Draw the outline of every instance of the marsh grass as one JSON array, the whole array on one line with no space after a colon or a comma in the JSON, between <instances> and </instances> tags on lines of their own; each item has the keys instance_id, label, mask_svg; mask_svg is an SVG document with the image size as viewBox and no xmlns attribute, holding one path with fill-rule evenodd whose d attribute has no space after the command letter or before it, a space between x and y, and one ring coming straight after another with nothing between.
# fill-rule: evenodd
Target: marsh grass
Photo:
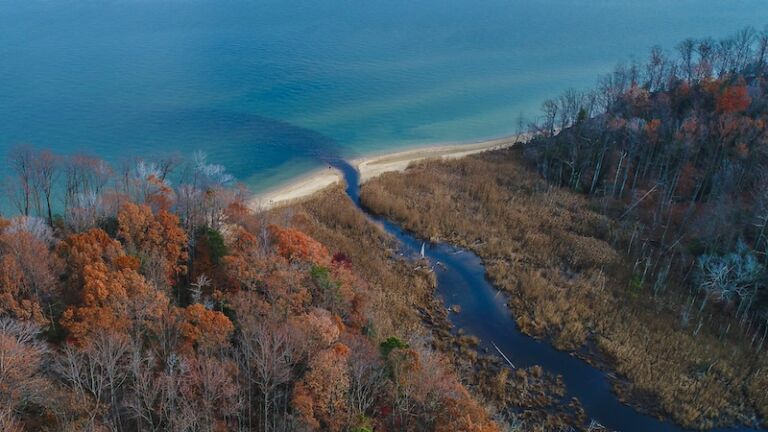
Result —
<instances>
[{"instance_id":1,"label":"marsh grass","mask_svg":"<svg viewBox=\"0 0 768 432\"><path fill-rule=\"evenodd\" d=\"M406 173L388 173L363 185L361 197L364 205L372 211L393 220L421 236L446 241L469 248L483 258L488 276L496 286L510 295L509 304L521 329L530 335L547 338L559 349L574 351L584 346L598 353L589 359L619 372L614 386L623 400L647 412L668 416L684 426L702 428L751 421L755 416L768 417L768 362L765 355L756 355L737 331L724 338L714 324L718 318L703 320L703 327L685 326L680 317L686 300L673 289L654 298L650 288L634 280L632 269L622 251L631 234L600 213L586 197L546 184L524 166L520 149L508 149L451 161L428 161L411 166Z\"/></svg>"},{"instance_id":2,"label":"marsh grass","mask_svg":"<svg viewBox=\"0 0 768 432\"><path fill-rule=\"evenodd\" d=\"M562 401L566 389L560 377L548 373L538 366L512 371L495 356L478 351L479 338L451 328L446 306L436 294L434 273L426 271L425 267L398 256L394 239L365 217L352 203L340 187L334 187L317 194L310 200L285 208L272 211L270 216L274 221L299 228L327 246L332 253L341 253L350 258L356 273L360 274L369 284L371 308L376 315L371 321L370 334L381 343L393 335L404 341L421 340L450 358L464 385L495 414L502 424L511 418L530 431L560 430L572 426L582 429L585 420L572 400Z\"/></svg>"}]
</instances>

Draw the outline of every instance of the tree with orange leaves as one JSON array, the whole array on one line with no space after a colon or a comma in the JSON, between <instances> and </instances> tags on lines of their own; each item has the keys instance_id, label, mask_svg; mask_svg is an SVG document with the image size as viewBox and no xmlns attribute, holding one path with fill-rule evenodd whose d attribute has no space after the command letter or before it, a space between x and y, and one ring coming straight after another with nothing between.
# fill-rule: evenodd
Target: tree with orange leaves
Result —
<instances>
[{"instance_id":1,"label":"tree with orange leaves","mask_svg":"<svg viewBox=\"0 0 768 432\"><path fill-rule=\"evenodd\" d=\"M184 342L184 348L187 352L194 348L213 349L219 348L228 344L231 335L234 330L232 322L221 312L209 310L200 304L193 304L183 309L183 320L180 326L180 332Z\"/></svg>"},{"instance_id":2,"label":"tree with orange leaves","mask_svg":"<svg viewBox=\"0 0 768 432\"><path fill-rule=\"evenodd\" d=\"M138 270L139 262L127 256L120 243L110 237L107 233L100 229L94 228L83 233L71 235L59 244L57 248L58 255L63 259L66 270L67 281L72 290L78 290L84 282L84 270L87 265L102 262L106 263L110 269L129 269Z\"/></svg>"},{"instance_id":3,"label":"tree with orange leaves","mask_svg":"<svg viewBox=\"0 0 768 432\"><path fill-rule=\"evenodd\" d=\"M0 260L0 314L4 314L17 319L33 321L40 324L45 324L45 317L40 304L34 299L24 295L24 286L25 286L23 274L16 261L12 258L8 256L3 256Z\"/></svg>"},{"instance_id":4,"label":"tree with orange leaves","mask_svg":"<svg viewBox=\"0 0 768 432\"><path fill-rule=\"evenodd\" d=\"M310 370L296 387L294 393L294 407L309 426L316 429L321 426L323 430L338 431L343 430L347 424L349 404L347 402L347 395L349 391L350 381L347 369L347 360L349 356L349 348L340 342L335 345L318 353L310 362Z\"/></svg>"},{"instance_id":5,"label":"tree with orange leaves","mask_svg":"<svg viewBox=\"0 0 768 432\"><path fill-rule=\"evenodd\" d=\"M76 341L82 341L100 332L113 331L120 333L127 333L135 326L142 330L150 321L155 321L163 313L168 302L166 297L147 283L143 277L132 269L110 270L105 263L97 263L85 267L83 274L84 281L78 304L67 309L62 316L61 323L70 332L70 337Z\"/></svg>"},{"instance_id":6,"label":"tree with orange leaves","mask_svg":"<svg viewBox=\"0 0 768 432\"><path fill-rule=\"evenodd\" d=\"M265 256L259 249L256 237L251 234L241 227L237 226L232 231L230 236L232 239L229 243L229 254L222 258L226 272L231 278L236 288L242 290L253 291L264 285L265 273L264 267L274 260L268 260Z\"/></svg>"},{"instance_id":7,"label":"tree with orange leaves","mask_svg":"<svg viewBox=\"0 0 768 432\"><path fill-rule=\"evenodd\" d=\"M436 432L451 432L455 431L472 432L501 432L501 430L495 422L491 420L483 407L476 401L462 388L458 398L450 398L442 401L443 407L443 411L437 418L434 430Z\"/></svg>"},{"instance_id":8,"label":"tree with orange leaves","mask_svg":"<svg viewBox=\"0 0 768 432\"><path fill-rule=\"evenodd\" d=\"M66 293L71 306L64 312L60 323L70 332L71 339L80 342L99 332L110 330L120 332L127 332L133 325L135 330L140 330L149 322L157 319L167 307L168 300L161 292L156 290L137 272L139 265L138 260L126 255L119 242L112 239L101 229L93 229L84 233L71 236L61 243L58 250L66 265L68 278L68 289Z\"/></svg>"},{"instance_id":9,"label":"tree with orange leaves","mask_svg":"<svg viewBox=\"0 0 768 432\"><path fill-rule=\"evenodd\" d=\"M142 258L142 272L151 281L161 286L169 286L173 284L178 276L186 272L186 264L187 254L186 250L187 238L186 234L179 224L179 217L165 210L160 210L154 215L150 206L126 203L118 214L118 235L129 252Z\"/></svg>"},{"instance_id":10,"label":"tree with orange leaves","mask_svg":"<svg viewBox=\"0 0 768 432\"><path fill-rule=\"evenodd\" d=\"M727 87L719 94L716 103L716 108L718 112L725 113L737 113L746 111L752 102L745 85L740 84Z\"/></svg>"},{"instance_id":11,"label":"tree with orange leaves","mask_svg":"<svg viewBox=\"0 0 768 432\"><path fill-rule=\"evenodd\" d=\"M274 242L278 254L290 260L295 260L309 262L320 265L326 265L330 264L330 255L326 247L302 232L295 229L287 228L282 228L275 225L270 225L269 228L270 235Z\"/></svg>"}]
</instances>

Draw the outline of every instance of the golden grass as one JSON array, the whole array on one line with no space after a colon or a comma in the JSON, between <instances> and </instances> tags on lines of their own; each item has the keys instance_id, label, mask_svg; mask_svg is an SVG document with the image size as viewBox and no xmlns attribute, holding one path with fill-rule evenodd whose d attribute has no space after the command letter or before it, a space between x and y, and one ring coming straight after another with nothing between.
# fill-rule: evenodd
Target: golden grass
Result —
<instances>
[{"instance_id":1,"label":"golden grass","mask_svg":"<svg viewBox=\"0 0 768 432\"><path fill-rule=\"evenodd\" d=\"M488 275L495 285L510 294L509 304L521 329L529 334L550 338L558 348L572 350L588 344L596 346L607 361L625 379L617 380L616 387L622 397L644 410L668 415L682 425L703 428L746 421L758 411L764 416L768 413L768 362L765 355L756 357L741 338L733 333L724 342L706 325L696 337L692 329L680 326L680 302L671 294L662 299L653 299L647 290L631 284L624 256L613 244L620 244L626 235L604 216L594 211L586 198L546 184L521 163L520 149L510 149L446 162L430 161L413 166L405 173L386 174L365 184L361 195L364 205L425 237L444 240L470 248L484 259Z\"/></svg>"}]
</instances>

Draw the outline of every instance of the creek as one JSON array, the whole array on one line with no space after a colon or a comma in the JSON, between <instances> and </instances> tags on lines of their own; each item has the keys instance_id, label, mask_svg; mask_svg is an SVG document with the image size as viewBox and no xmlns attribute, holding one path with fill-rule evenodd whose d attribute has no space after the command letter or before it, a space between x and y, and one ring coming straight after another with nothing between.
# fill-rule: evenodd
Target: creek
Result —
<instances>
[{"instance_id":1,"label":"creek","mask_svg":"<svg viewBox=\"0 0 768 432\"><path fill-rule=\"evenodd\" d=\"M629 406L622 404L612 390L609 374L566 352L557 350L547 341L539 340L526 335L520 331L506 303L505 295L498 290L487 280L482 259L472 252L448 244L428 242L407 231L388 220L370 212L360 202L359 172L344 160L335 160L330 163L342 171L347 185L346 192L349 197L360 210L398 240L401 253L408 258L420 256L423 246L424 256L435 270L437 282L437 292L447 306L460 305L460 313L451 313L449 317L454 329L463 329L465 334L480 338L479 349L492 353L498 353L497 348L517 367L523 368L535 365L543 367L545 371L562 376L567 389L566 400L575 397L579 399L588 417L613 430L624 432L668 432L689 430L672 423L639 412ZM712 429L716 432L754 431L759 429L743 427Z\"/></svg>"}]
</instances>

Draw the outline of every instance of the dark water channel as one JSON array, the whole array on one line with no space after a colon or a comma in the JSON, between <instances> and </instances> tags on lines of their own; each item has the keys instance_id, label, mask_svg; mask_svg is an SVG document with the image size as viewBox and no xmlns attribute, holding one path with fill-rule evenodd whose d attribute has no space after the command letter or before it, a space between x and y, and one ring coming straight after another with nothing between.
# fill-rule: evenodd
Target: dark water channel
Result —
<instances>
[{"instance_id":1,"label":"dark water channel","mask_svg":"<svg viewBox=\"0 0 768 432\"><path fill-rule=\"evenodd\" d=\"M566 352L554 349L548 342L535 339L524 334L519 330L505 302L504 295L487 281L482 260L473 253L447 244L426 242L425 256L433 265L437 278L437 289L446 306L459 305L462 312L450 314L450 320L454 327L463 329L467 334L480 337L480 347L492 353L497 353L494 343L516 367L542 366L546 371L561 375L567 388L566 398L576 397L581 401L588 417L613 430L625 432L685 431L686 429L641 413L619 402L612 390L607 373L596 368ZM425 242L386 219L370 213L360 204L359 172L345 161L330 162L343 172L347 185L347 193L357 207L373 220L381 224L386 231L398 239L404 256L418 256ZM742 427L719 429L715 431L753 431L757 429Z\"/></svg>"}]
</instances>

